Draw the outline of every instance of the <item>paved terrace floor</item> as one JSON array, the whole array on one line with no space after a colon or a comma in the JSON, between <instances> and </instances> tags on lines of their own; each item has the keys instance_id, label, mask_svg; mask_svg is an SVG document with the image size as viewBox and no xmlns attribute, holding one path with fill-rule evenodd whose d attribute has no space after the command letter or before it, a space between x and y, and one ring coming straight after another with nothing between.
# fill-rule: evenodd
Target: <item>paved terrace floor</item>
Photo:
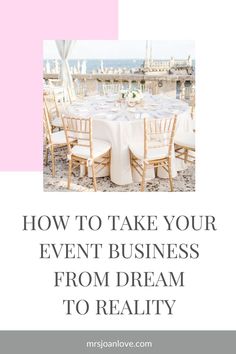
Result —
<instances>
[{"instance_id":1,"label":"paved terrace floor","mask_svg":"<svg viewBox=\"0 0 236 354\"><path fill-rule=\"evenodd\" d=\"M92 178L87 177L79 178L79 169L73 173L72 181L70 190L67 189L68 162L66 158L66 150L61 149L57 151L55 155L56 159L56 176L52 178L51 169L51 165L50 154L49 157L49 164L44 167L44 192L93 192L93 187ZM195 166L189 166L186 170L178 173L178 176L174 180L174 188L175 192L195 192ZM130 185L123 186L119 186L110 181L109 177L105 177L97 179L98 192L140 192L140 183L134 183ZM146 192L169 192L169 183L168 179L156 178L146 182Z\"/></svg>"}]
</instances>

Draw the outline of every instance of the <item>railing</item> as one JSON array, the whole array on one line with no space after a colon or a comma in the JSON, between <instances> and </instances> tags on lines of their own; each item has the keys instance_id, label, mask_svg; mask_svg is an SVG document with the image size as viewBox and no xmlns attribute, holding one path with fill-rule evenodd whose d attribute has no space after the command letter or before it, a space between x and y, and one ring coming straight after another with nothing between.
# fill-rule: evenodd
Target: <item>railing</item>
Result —
<instances>
[{"instance_id":1,"label":"railing","mask_svg":"<svg viewBox=\"0 0 236 354\"><path fill-rule=\"evenodd\" d=\"M173 97L189 101L195 97L195 75L183 75L185 74L178 75L174 74L172 75L162 74L156 75L151 73L147 75L140 73L135 74L73 74L72 76L75 86L76 93L89 95L94 92L99 92L100 94L104 94L106 90L106 85L112 85L116 87L127 89L127 88L132 89L137 88L143 91L148 91L153 94L164 93ZM60 84L58 74L51 74L44 73L44 79L47 83L51 82L53 85Z\"/></svg>"}]
</instances>

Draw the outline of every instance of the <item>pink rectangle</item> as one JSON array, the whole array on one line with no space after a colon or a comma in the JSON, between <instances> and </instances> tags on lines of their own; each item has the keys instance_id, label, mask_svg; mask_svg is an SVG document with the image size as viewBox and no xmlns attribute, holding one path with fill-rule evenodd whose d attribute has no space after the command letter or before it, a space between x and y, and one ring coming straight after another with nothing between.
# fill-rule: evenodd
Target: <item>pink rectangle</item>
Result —
<instances>
[{"instance_id":1,"label":"pink rectangle","mask_svg":"<svg viewBox=\"0 0 236 354\"><path fill-rule=\"evenodd\" d=\"M8 0L2 5L0 18L1 54L1 82L0 87L1 113L0 162L0 171L42 171L43 152L42 131L42 68L43 64L42 51L43 39L118 39L118 0L68 0L64 2L58 0L40 1L23 0L19 1Z\"/></svg>"}]
</instances>

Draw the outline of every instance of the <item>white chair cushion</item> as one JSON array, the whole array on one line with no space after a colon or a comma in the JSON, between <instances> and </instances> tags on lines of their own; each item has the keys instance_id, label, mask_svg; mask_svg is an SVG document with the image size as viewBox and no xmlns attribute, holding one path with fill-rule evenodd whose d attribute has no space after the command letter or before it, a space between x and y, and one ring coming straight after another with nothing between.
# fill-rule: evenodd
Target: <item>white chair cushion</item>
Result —
<instances>
[{"instance_id":1,"label":"white chair cushion","mask_svg":"<svg viewBox=\"0 0 236 354\"><path fill-rule=\"evenodd\" d=\"M57 132L51 134L51 139L53 144L67 144L65 133L64 131L61 131ZM72 139L71 140L72 142Z\"/></svg>"},{"instance_id":2,"label":"white chair cushion","mask_svg":"<svg viewBox=\"0 0 236 354\"><path fill-rule=\"evenodd\" d=\"M110 150L111 146L111 144L106 141L103 140L93 139L93 152L94 158L96 158L104 154ZM82 146L76 145L71 149L71 151L72 155L83 158L88 159L90 158L90 149L91 148Z\"/></svg>"},{"instance_id":3,"label":"white chair cushion","mask_svg":"<svg viewBox=\"0 0 236 354\"><path fill-rule=\"evenodd\" d=\"M174 139L175 144L189 148L195 149L195 133L193 132L188 132L190 133L186 133L176 134L176 135Z\"/></svg>"},{"instance_id":4,"label":"white chair cushion","mask_svg":"<svg viewBox=\"0 0 236 354\"><path fill-rule=\"evenodd\" d=\"M148 149L147 160L155 160L164 158L168 157L168 146L165 147ZM129 148L135 157L136 156L138 159L143 160L144 158L144 147L141 143L140 145L134 146L134 145L129 146Z\"/></svg>"},{"instance_id":5,"label":"white chair cushion","mask_svg":"<svg viewBox=\"0 0 236 354\"><path fill-rule=\"evenodd\" d=\"M51 124L53 127L63 127L62 119L60 117L56 117L52 119Z\"/></svg>"}]
</instances>

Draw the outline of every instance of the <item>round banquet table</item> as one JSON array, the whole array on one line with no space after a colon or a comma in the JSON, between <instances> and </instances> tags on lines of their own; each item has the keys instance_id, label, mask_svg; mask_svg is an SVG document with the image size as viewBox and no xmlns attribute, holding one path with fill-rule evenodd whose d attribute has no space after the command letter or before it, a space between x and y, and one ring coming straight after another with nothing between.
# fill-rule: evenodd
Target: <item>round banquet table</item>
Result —
<instances>
[{"instance_id":1,"label":"round banquet table","mask_svg":"<svg viewBox=\"0 0 236 354\"><path fill-rule=\"evenodd\" d=\"M93 117L93 138L105 140L111 143L112 148L110 174L111 181L118 185L125 185L140 181L140 177L131 170L129 151L129 145L138 144L143 144L144 137L143 126L144 128L143 119L144 117L157 119L171 117L176 113L177 117L176 133L192 131L192 122L189 105L185 102L170 97L165 95L155 95L145 94L142 103L134 107L130 107L124 103L118 103L118 95L104 96L92 96L86 97L75 102L68 106L64 110L64 114L76 117ZM173 151L172 162L172 176L175 177L178 171L187 168L182 160L176 160ZM159 168L158 175L163 178L168 178L167 172ZM148 169L147 178L154 178L154 169ZM109 175L109 171L104 169L97 177Z\"/></svg>"}]
</instances>

